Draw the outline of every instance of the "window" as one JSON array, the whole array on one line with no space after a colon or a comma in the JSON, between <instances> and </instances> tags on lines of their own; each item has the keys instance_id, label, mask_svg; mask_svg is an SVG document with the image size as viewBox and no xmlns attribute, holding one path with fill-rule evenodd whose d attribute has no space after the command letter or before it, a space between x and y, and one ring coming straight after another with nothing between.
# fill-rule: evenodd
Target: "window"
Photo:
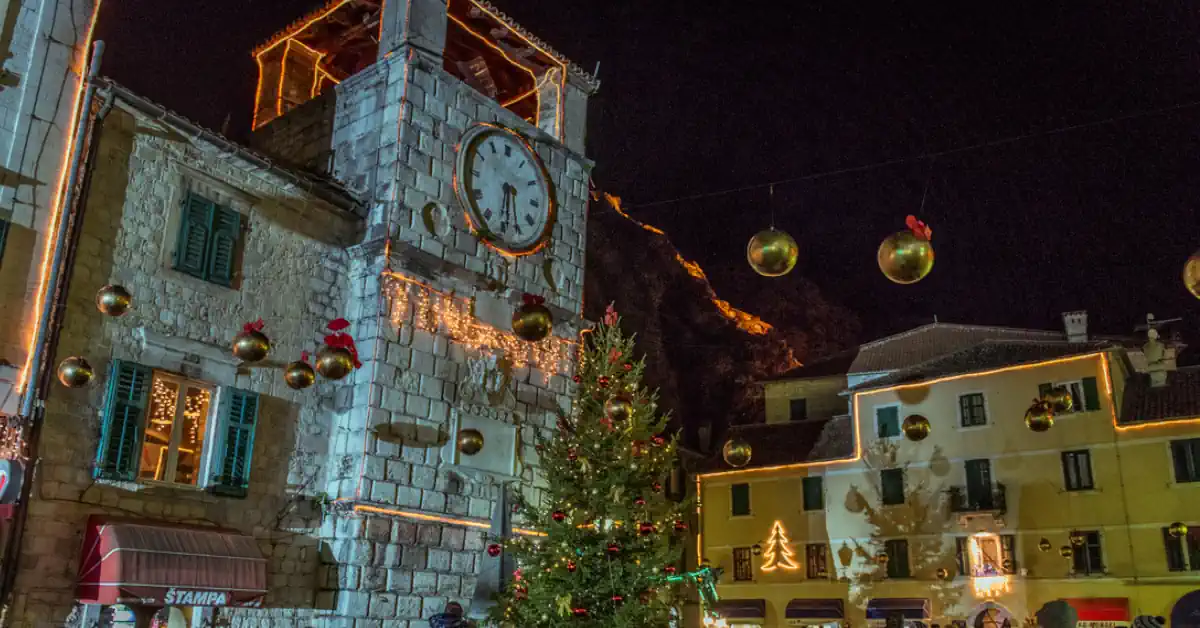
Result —
<instances>
[{"instance_id":1,"label":"window","mask_svg":"<svg viewBox=\"0 0 1200 628\"><path fill-rule=\"evenodd\" d=\"M824 578L828 576L827 563L827 552L826 545L822 543L811 543L806 545L807 578Z\"/></svg>"},{"instance_id":2,"label":"window","mask_svg":"<svg viewBox=\"0 0 1200 628\"><path fill-rule=\"evenodd\" d=\"M959 574L974 577L990 577L999 575L1016 573L1015 535L976 534L971 537L956 537L956 560Z\"/></svg>"},{"instance_id":3,"label":"window","mask_svg":"<svg viewBox=\"0 0 1200 628\"><path fill-rule=\"evenodd\" d=\"M158 482L207 488L217 493L244 497L248 483L258 405L258 394L233 388L224 388L215 407L213 386L130 362L114 360L111 366L100 442L93 475L98 478L126 481Z\"/></svg>"},{"instance_id":4,"label":"window","mask_svg":"<svg viewBox=\"0 0 1200 628\"><path fill-rule=\"evenodd\" d=\"M745 547L733 548L734 574L734 581L749 581L753 579L751 556L751 548Z\"/></svg>"},{"instance_id":5,"label":"window","mask_svg":"<svg viewBox=\"0 0 1200 628\"><path fill-rule=\"evenodd\" d=\"M959 396L960 414L961 427L969 427L987 425L987 420L984 402L984 397L982 393L972 393Z\"/></svg>"},{"instance_id":6,"label":"window","mask_svg":"<svg viewBox=\"0 0 1200 628\"><path fill-rule=\"evenodd\" d=\"M907 578L911 576L909 563L908 546L907 541L903 539L885 541L885 551L888 557L887 566L887 576L890 578Z\"/></svg>"},{"instance_id":7,"label":"window","mask_svg":"<svg viewBox=\"0 0 1200 628\"><path fill-rule=\"evenodd\" d=\"M904 471L901 469L889 469L881 471L882 504L887 505L896 505L905 503L904 486Z\"/></svg>"},{"instance_id":8,"label":"window","mask_svg":"<svg viewBox=\"0 0 1200 628\"><path fill-rule=\"evenodd\" d=\"M802 479L803 497L803 510L808 511L817 511L824 510L823 495L823 476L810 476Z\"/></svg>"},{"instance_id":9,"label":"window","mask_svg":"<svg viewBox=\"0 0 1200 628\"><path fill-rule=\"evenodd\" d=\"M750 503L750 485L745 483L740 484L735 484L731 486L731 512L732 516L743 516L751 514Z\"/></svg>"},{"instance_id":10,"label":"window","mask_svg":"<svg viewBox=\"0 0 1200 628\"><path fill-rule=\"evenodd\" d=\"M900 436L899 408L895 406L875 408L877 432L879 438L892 438Z\"/></svg>"},{"instance_id":11,"label":"window","mask_svg":"<svg viewBox=\"0 0 1200 628\"><path fill-rule=\"evenodd\" d=\"M1067 491L1089 490L1094 488L1090 459L1090 452L1087 450L1068 451L1062 454L1062 463L1064 475L1065 487Z\"/></svg>"},{"instance_id":12,"label":"window","mask_svg":"<svg viewBox=\"0 0 1200 628\"><path fill-rule=\"evenodd\" d=\"M1200 481L1200 438L1172 441L1171 448L1176 483L1183 483L1196 482Z\"/></svg>"},{"instance_id":13,"label":"window","mask_svg":"<svg viewBox=\"0 0 1200 628\"><path fill-rule=\"evenodd\" d=\"M1170 571L1200 571L1200 531L1190 526L1188 532L1181 538L1172 537L1168 528L1164 527L1162 530L1166 552L1167 566Z\"/></svg>"},{"instance_id":14,"label":"window","mask_svg":"<svg viewBox=\"0 0 1200 628\"><path fill-rule=\"evenodd\" d=\"M796 421L808 419L807 410L807 400L803 398L790 400L790 421Z\"/></svg>"},{"instance_id":15,"label":"window","mask_svg":"<svg viewBox=\"0 0 1200 628\"><path fill-rule=\"evenodd\" d=\"M1039 397L1044 396L1056 387L1065 387L1070 391L1072 398L1072 412L1094 411L1100 409L1100 399L1096 377L1087 377L1079 380L1055 383L1044 383L1039 385Z\"/></svg>"},{"instance_id":16,"label":"window","mask_svg":"<svg viewBox=\"0 0 1200 628\"><path fill-rule=\"evenodd\" d=\"M1085 542L1082 546L1074 548L1073 559L1073 572L1080 574L1099 574L1103 573L1101 538L1099 531L1077 531L1072 534L1083 536Z\"/></svg>"},{"instance_id":17,"label":"window","mask_svg":"<svg viewBox=\"0 0 1200 628\"><path fill-rule=\"evenodd\" d=\"M241 215L232 209L218 205L202 196L189 192L184 201L175 253L175 270L212 283L228 287L232 286L235 273L236 257L241 238Z\"/></svg>"}]
</instances>

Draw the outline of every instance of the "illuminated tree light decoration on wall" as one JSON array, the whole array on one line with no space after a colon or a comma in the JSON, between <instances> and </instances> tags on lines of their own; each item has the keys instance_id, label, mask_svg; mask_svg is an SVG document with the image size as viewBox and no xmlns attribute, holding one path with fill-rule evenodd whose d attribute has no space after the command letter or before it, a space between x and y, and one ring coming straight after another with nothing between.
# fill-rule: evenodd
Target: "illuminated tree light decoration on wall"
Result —
<instances>
[{"instance_id":1,"label":"illuminated tree light decoration on wall","mask_svg":"<svg viewBox=\"0 0 1200 628\"><path fill-rule=\"evenodd\" d=\"M25 448L24 431L25 423L20 417L0 415L0 459L7 460L25 460Z\"/></svg>"},{"instance_id":2,"label":"illuminated tree light decoration on wall","mask_svg":"<svg viewBox=\"0 0 1200 628\"><path fill-rule=\"evenodd\" d=\"M790 542L780 520L775 520L767 546L763 553L764 561L760 571L770 572L780 568L786 570L795 570L799 567L793 560L793 552L789 546Z\"/></svg>"},{"instance_id":3,"label":"illuminated tree light decoration on wall","mask_svg":"<svg viewBox=\"0 0 1200 628\"><path fill-rule=\"evenodd\" d=\"M390 318L397 327L407 323L429 332L446 334L455 341L482 352L501 352L514 368L535 368L542 372L547 382L552 374L567 373L574 358L576 342L551 335L542 341L530 342L521 339L511 332L493 327L480 322L474 317L472 299L442 292L412 278L389 272L384 275L384 289L390 300Z\"/></svg>"},{"instance_id":4,"label":"illuminated tree light decoration on wall","mask_svg":"<svg viewBox=\"0 0 1200 628\"><path fill-rule=\"evenodd\" d=\"M968 544L971 560L972 584L976 597L989 598L1008 593L1011 589L1010 576L1001 572L997 566L1001 563L996 556L990 556L984 551L983 546L985 539L998 555L1001 545L1000 538L994 534L981 533L969 537Z\"/></svg>"}]
</instances>

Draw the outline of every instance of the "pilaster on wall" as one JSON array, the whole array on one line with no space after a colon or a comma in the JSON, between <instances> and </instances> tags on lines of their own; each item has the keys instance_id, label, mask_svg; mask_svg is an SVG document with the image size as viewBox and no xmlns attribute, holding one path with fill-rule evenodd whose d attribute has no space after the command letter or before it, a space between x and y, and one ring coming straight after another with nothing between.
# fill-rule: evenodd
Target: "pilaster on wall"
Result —
<instances>
[{"instance_id":1,"label":"pilaster on wall","mask_svg":"<svg viewBox=\"0 0 1200 628\"><path fill-rule=\"evenodd\" d=\"M378 49L378 58L383 59L406 47L414 48L440 63L445 46L447 25L447 0L389 0L384 6L380 41Z\"/></svg>"}]
</instances>

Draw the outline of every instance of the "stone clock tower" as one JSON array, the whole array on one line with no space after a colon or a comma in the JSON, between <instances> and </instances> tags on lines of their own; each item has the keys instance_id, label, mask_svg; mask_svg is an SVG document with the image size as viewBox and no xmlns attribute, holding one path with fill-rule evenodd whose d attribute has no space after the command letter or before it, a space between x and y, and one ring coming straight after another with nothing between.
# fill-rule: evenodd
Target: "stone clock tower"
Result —
<instances>
[{"instance_id":1,"label":"stone clock tower","mask_svg":"<svg viewBox=\"0 0 1200 628\"><path fill-rule=\"evenodd\" d=\"M491 526L506 486L535 496L538 462L533 439L554 429L555 410L568 405L582 309L586 214L590 162L584 155L587 100L599 83L488 2L477 0L333 0L254 50L260 74L255 114L254 146L280 160L327 174L369 205L361 243L351 250L349 268L330 267L330 275L345 277L343 309L326 314L350 320L363 366L325 393L321 402L332 415L323 483L328 500L320 542L325 566L315 602L317 612L343 620L425 620L454 600L469 608L477 593L495 587L501 571L485 550L484 532ZM519 340L511 334L511 316L526 294L542 297L556 320L552 336L536 344ZM478 430L485 442L480 452L468 456L455 442L462 430ZM513 521L517 532L536 523Z\"/></svg>"}]
</instances>

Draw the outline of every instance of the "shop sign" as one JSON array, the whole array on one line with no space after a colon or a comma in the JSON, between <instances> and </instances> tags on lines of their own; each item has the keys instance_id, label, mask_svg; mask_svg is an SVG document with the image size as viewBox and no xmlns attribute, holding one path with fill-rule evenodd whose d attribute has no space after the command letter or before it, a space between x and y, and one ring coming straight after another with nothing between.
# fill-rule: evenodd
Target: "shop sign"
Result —
<instances>
[{"instance_id":1,"label":"shop sign","mask_svg":"<svg viewBox=\"0 0 1200 628\"><path fill-rule=\"evenodd\" d=\"M164 598L164 605L185 606L226 606L229 598L227 592L221 591L187 590L173 588L168 590Z\"/></svg>"}]
</instances>

